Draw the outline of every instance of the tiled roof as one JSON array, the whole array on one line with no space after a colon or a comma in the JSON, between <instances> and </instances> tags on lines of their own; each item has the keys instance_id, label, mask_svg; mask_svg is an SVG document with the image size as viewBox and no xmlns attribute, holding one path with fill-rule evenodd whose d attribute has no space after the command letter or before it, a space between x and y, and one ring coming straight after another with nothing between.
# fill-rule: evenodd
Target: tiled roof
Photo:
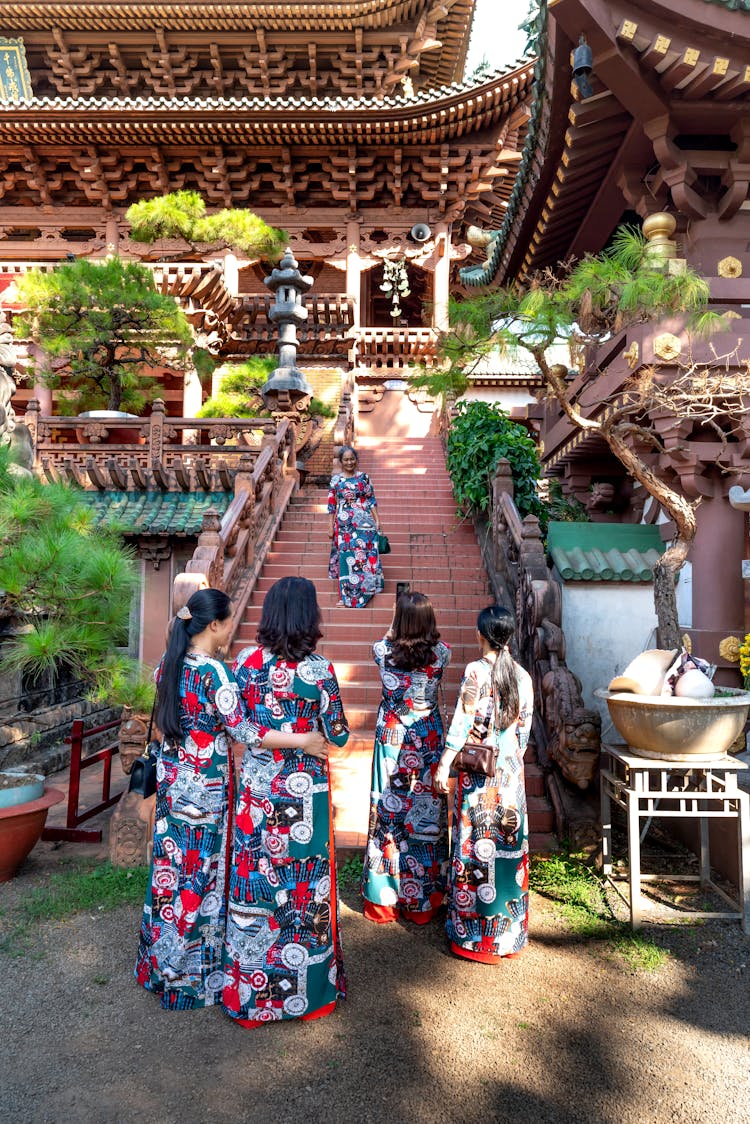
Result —
<instances>
[{"instance_id":1,"label":"tiled roof","mask_svg":"<svg viewBox=\"0 0 750 1124\"><path fill-rule=\"evenodd\" d=\"M548 529L547 549L563 581L596 581L646 583L653 581L653 569L665 548L657 526L630 524L551 522Z\"/></svg>"},{"instance_id":2,"label":"tiled roof","mask_svg":"<svg viewBox=\"0 0 750 1124\"><path fill-rule=\"evenodd\" d=\"M497 89L501 92L505 83L509 88L514 80L529 82L532 76L533 60L520 60L510 69L503 67L484 73L478 78L471 78L411 93L390 93L376 100L372 96L352 97L337 96L325 97L205 97L166 97L153 95L132 98L87 96L51 98L30 98L14 104L29 108L69 113L82 110L125 111L141 110L170 111L263 110L327 110L331 112L368 111L382 118L384 108L403 108L422 106L433 102L465 93L479 98Z\"/></svg>"},{"instance_id":3,"label":"tiled roof","mask_svg":"<svg viewBox=\"0 0 750 1124\"><path fill-rule=\"evenodd\" d=\"M317 31L348 30L354 23L365 28L389 28L407 20L416 12L429 6L426 0L416 4L413 0L347 0L332 3L328 0L297 0L282 4L275 0L268 2L261 0L202 0L164 0L160 3L147 0L97 2L90 0L10 0L1 5L2 13L8 23L23 29L48 29L52 24L62 28L122 29L164 27L174 30L212 29L236 32L245 28L268 27L281 30L296 31L313 29ZM450 21L458 28L467 26L473 7L469 0L463 0L458 6L458 20Z\"/></svg>"},{"instance_id":4,"label":"tiled roof","mask_svg":"<svg viewBox=\"0 0 750 1124\"><path fill-rule=\"evenodd\" d=\"M457 83L410 95L389 96L377 101L371 98L185 97L91 98L85 97L41 98L4 104L0 122L0 143L59 143L107 138L118 143L236 141L270 144L282 140L294 143L342 143L354 140L369 144L416 143L448 137L491 126L532 95L533 66L525 62L512 71L498 71L475 82Z\"/></svg>"},{"instance_id":5,"label":"tiled roof","mask_svg":"<svg viewBox=\"0 0 750 1124\"><path fill-rule=\"evenodd\" d=\"M197 492L184 493L174 492L106 491L94 492L87 491L79 493L80 498L94 509L96 525L115 526L127 535L196 535L200 533L204 513L211 509L222 515L233 498L232 494Z\"/></svg>"}]
</instances>

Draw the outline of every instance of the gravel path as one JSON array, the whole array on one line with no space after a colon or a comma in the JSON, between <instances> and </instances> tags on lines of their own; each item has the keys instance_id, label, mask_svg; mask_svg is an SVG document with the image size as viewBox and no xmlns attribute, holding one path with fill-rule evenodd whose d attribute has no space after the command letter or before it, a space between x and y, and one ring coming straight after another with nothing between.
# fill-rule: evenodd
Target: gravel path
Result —
<instances>
[{"instance_id":1,"label":"gravel path","mask_svg":"<svg viewBox=\"0 0 750 1124\"><path fill-rule=\"evenodd\" d=\"M373 926L360 917L356 892L345 892L341 923L351 998L331 1017L310 1024L290 1023L249 1031L235 1026L217 1010L169 1015L131 979L140 909L134 906L42 924L33 934L24 957L0 954L2 1067L0 1117L13 1124L135 1122L154 1124L301 1120L315 1124L413 1124L518 1122L525 1124L731 1123L750 1120L750 939L732 922L651 930L671 955L657 972L634 971L609 943L575 940L554 904L532 894L532 941L524 957L495 968L460 962L448 954L440 927ZM27 879L22 877L0 889L0 906L8 919Z\"/></svg>"}]
</instances>

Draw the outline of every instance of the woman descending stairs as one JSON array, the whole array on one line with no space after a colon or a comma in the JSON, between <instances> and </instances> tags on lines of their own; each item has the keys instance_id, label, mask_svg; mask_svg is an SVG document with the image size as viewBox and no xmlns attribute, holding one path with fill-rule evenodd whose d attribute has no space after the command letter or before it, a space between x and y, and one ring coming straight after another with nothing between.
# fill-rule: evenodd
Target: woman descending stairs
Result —
<instances>
[{"instance_id":1,"label":"woman descending stairs","mask_svg":"<svg viewBox=\"0 0 750 1124\"><path fill-rule=\"evenodd\" d=\"M369 474L374 486L382 527L393 549L382 560L385 588L362 609L338 607L338 586L328 578L329 539L326 509L327 489L308 486L293 499L266 560L235 643L233 655L255 639L263 598L274 581L287 574L302 575L315 582L323 616L323 637L317 649L335 665L343 700L352 733L346 747L331 754L337 848L363 848L366 838L369 809L370 770L377 709L381 698L381 681L371 654L372 643L383 636L391 623L397 584L403 581L431 598L442 639L452 647L452 660L444 678L444 716L452 713L465 664L478 655L475 624L478 611L492 600L473 525L458 518L440 441L436 438L394 439L373 438L359 442L360 469ZM543 777L528 753L525 761L532 850L547 850L552 844L553 814L544 795Z\"/></svg>"}]
</instances>

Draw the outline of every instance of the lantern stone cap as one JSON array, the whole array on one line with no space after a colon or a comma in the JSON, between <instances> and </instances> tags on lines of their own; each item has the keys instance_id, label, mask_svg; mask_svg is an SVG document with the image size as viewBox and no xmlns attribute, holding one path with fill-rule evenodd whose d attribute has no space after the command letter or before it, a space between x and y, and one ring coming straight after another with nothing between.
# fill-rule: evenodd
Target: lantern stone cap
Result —
<instances>
[{"instance_id":1,"label":"lantern stone cap","mask_svg":"<svg viewBox=\"0 0 750 1124\"><path fill-rule=\"evenodd\" d=\"M264 284L274 292L282 286L291 286L301 292L307 292L314 284L313 278L308 275L302 275L299 270L298 264L293 255L290 248L287 248L277 267L273 269L270 275L264 278Z\"/></svg>"}]
</instances>

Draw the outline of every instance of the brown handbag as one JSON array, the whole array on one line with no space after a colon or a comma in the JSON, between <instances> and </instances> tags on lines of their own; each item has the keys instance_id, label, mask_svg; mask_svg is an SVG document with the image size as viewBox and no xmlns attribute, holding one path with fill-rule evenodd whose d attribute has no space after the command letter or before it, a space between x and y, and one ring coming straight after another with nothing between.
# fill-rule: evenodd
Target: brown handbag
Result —
<instances>
[{"instance_id":1,"label":"brown handbag","mask_svg":"<svg viewBox=\"0 0 750 1124\"><path fill-rule=\"evenodd\" d=\"M486 742L467 742L458 753L453 761L453 768L458 771L482 775L492 778L496 775L496 767L497 749L493 744Z\"/></svg>"}]
</instances>

